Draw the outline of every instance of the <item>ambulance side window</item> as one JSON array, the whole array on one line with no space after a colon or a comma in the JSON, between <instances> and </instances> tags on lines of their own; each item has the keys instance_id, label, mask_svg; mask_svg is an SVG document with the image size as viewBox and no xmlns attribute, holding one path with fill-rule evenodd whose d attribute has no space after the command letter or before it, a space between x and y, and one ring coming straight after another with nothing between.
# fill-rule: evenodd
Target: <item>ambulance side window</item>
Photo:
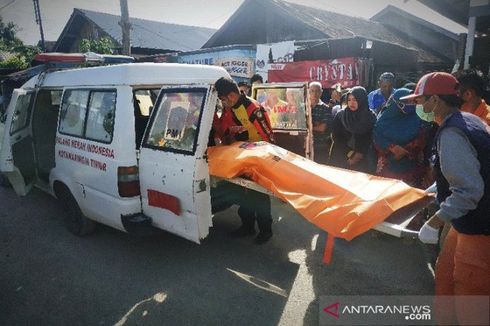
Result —
<instances>
[{"instance_id":1,"label":"ambulance side window","mask_svg":"<svg viewBox=\"0 0 490 326\"><path fill-rule=\"evenodd\" d=\"M60 115L59 130L60 133L87 139L105 143L112 143L115 116L116 100L116 89L110 89L90 90L88 89L65 90L63 96Z\"/></svg>"},{"instance_id":2,"label":"ambulance side window","mask_svg":"<svg viewBox=\"0 0 490 326\"><path fill-rule=\"evenodd\" d=\"M205 99L207 89L187 89L180 91L162 91L158 102L156 110L153 114L151 126L144 142L144 146L147 147L185 153L193 154L195 150L201 115Z\"/></svg>"},{"instance_id":3,"label":"ambulance side window","mask_svg":"<svg viewBox=\"0 0 490 326\"><path fill-rule=\"evenodd\" d=\"M63 97L63 101L61 109L59 130L61 133L81 137L83 136L85 121L86 110L90 92L87 90L66 90Z\"/></svg>"},{"instance_id":4,"label":"ambulance side window","mask_svg":"<svg viewBox=\"0 0 490 326\"><path fill-rule=\"evenodd\" d=\"M114 118L116 103L116 91L92 91L90 97L89 108L86 131L86 138L103 142L110 143L112 139L114 124Z\"/></svg>"},{"instance_id":5,"label":"ambulance side window","mask_svg":"<svg viewBox=\"0 0 490 326\"><path fill-rule=\"evenodd\" d=\"M17 98L14 114L10 128L10 133L11 135L27 126L29 122L30 105L32 97L32 93L28 93L30 94L21 95Z\"/></svg>"}]
</instances>

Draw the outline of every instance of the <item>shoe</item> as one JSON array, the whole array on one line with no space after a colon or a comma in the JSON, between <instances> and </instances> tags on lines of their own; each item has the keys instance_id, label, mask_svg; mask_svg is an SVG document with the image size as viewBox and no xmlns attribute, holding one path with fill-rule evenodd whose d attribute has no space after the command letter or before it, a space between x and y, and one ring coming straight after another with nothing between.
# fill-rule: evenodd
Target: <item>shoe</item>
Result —
<instances>
[{"instance_id":1,"label":"shoe","mask_svg":"<svg viewBox=\"0 0 490 326\"><path fill-rule=\"evenodd\" d=\"M230 235L231 237L236 238L244 237L248 236L255 235L256 232L254 228L251 228L242 226L237 229L231 232Z\"/></svg>"},{"instance_id":2,"label":"shoe","mask_svg":"<svg viewBox=\"0 0 490 326\"><path fill-rule=\"evenodd\" d=\"M270 231L261 231L257 236L254 241L256 245L261 245L269 241L272 236L272 232Z\"/></svg>"}]
</instances>

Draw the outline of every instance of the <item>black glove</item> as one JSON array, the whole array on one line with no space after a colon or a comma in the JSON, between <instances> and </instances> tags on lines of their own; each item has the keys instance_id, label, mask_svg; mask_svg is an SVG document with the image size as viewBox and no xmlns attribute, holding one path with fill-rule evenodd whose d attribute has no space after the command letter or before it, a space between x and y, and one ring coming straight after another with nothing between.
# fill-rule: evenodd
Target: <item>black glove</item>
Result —
<instances>
[{"instance_id":1,"label":"black glove","mask_svg":"<svg viewBox=\"0 0 490 326\"><path fill-rule=\"evenodd\" d=\"M235 139L238 141L248 141L249 139L248 131L245 131L235 135Z\"/></svg>"}]
</instances>

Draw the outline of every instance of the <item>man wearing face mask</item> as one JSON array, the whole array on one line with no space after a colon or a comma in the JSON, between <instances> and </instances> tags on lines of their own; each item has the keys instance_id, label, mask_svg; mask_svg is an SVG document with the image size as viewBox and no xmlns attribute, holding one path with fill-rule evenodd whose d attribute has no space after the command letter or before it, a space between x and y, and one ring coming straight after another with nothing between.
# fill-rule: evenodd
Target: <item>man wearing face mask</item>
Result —
<instances>
[{"instance_id":1,"label":"man wearing face mask","mask_svg":"<svg viewBox=\"0 0 490 326\"><path fill-rule=\"evenodd\" d=\"M400 88L390 97L379 115L375 125L373 134L374 138L374 147L377 153L377 167L376 174L384 177L402 180L411 186L422 188L425 175L426 167L424 163L424 156L423 151L425 147L426 139L426 130L424 122L418 117L415 111L415 105L401 102L400 98L409 94L411 91L405 88Z\"/></svg>"},{"instance_id":2,"label":"man wearing face mask","mask_svg":"<svg viewBox=\"0 0 490 326\"><path fill-rule=\"evenodd\" d=\"M451 228L447 236L437 262L435 271L436 315L439 324L485 324L488 319L488 306L483 313L478 306L469 304L459 296L450 301L442 301L439 296L490 295L490 133L490 129L477 117L471 114L458 111L461 101L458 96L459 82L451 75L440 71L423 76L419 81L413 94L401 98L401 100L415 100L418 111L423 110L420 116L426 120L433 120L439 127L435 140L435 172L437 188L437 198L440 203L440 209L424 224L419 233L419 239L425 243L437 243L439 229L445 221L451 222Z\"/></svg>"}]
</instances>

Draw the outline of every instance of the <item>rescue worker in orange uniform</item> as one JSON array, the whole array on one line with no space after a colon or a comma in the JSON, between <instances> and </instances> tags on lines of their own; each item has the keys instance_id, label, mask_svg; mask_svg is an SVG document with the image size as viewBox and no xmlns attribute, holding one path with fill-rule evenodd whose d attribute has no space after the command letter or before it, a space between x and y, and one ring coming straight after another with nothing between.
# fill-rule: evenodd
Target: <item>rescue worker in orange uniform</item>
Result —
<instances>
[{"instance_id":1,"label":"rescue worker in orange uniform","mask_svg":"<svg viewBox=\"0 0 490 326\"><path fill-rule=\"evenodd\" d=\"M265 110L259 103L243 94L241 94L237 85L232 79L222 77L214 84L223 107L221 118L216 115L213 122L214 138L225 145L237 141L244 141L255 142L259 141L274 142L273 135L269 118ZM255 221L257 221L259 233L255 239L256 244L262 244L268 241L272 236L272 220L270 199L268 195L226 182L222 182L217 187L212 189L211 193L213 210L215 211L217 206L223 206L224 201L228 205L235 204L241 207L237 210L243 224L238 229L232 232L232 236L241 237L255 235Z\"/></svg>"},{"instance_id":2,"label":"rescue worker in orange uniform","mask_svg":"<svg viewBox=\"0 0 490 326\"><path fill-rule=\"evenodd\" d=\"M472 70L465 70L457 74L456 77L460 83L459 96L464 102L461 107L461 111L471 113L481 118L486 124L490 125L490 105L487 104L483 98L483 96L485 89L485 79L482 73L476 70L470 69Z\"/></svg>"},{"instance_id":3,"label":"rescue worker in orange uniform","mask_svg":"<svg viewBox=\"0 0 490 326\"><path fill-rule=\"evenodd\" d=\"M434 169L437 188L437 198L441 207L424 225L419 232L419 239L424 243L437 244L439 229L445 221L452 224L437 261L435 272L435 312L438 323L442 325L488 325L488 301L478 304L473 304L464 296L490 296L490 137L490 128L476 116L459 110L461 100L458 97L459 84L455 77L445 72L434 72L425 75L420 79L413 94L401 98L401 100L416 100L418 116L427 121L434 121L439 127L434 141L435 153Z\"/></svg>"}]
</instances>

